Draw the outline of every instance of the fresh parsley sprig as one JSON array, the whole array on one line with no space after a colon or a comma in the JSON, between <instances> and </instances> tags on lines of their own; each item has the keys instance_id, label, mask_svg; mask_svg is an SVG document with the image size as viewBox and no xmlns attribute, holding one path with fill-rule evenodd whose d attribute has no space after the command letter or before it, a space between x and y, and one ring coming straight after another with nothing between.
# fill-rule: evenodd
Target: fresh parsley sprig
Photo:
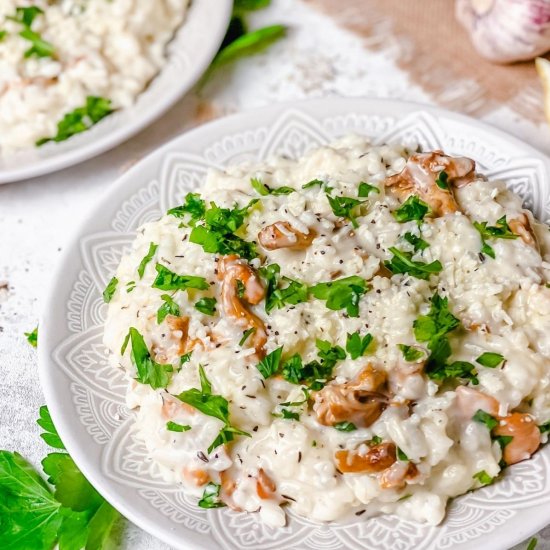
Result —
<instances>
[{"instance_id":1,"label":"fresh parsley sprig","mask_svg":"<svg viewBox=\"0 0 550 550\"><path fill-rule=\"evenodd\" d=\"M398 209L393 212L394 217L398 222L403 223L411 221L422 221L429 211L429 206L416 195L411 195Z\"/></svg>"},{"instance_id":2,"label":"fresh parsley sprig","mask_svg":"<svg viewBox=\"0 0 550 550\"><path fill-rule=\"evenodd\" d=\"M168 210L167 214L184 220L189 215L189 225L194 226L199 221L203 219L206 211L205 202L198 193L188 193L185 197L185 202L181 205Z\"/></svg>"},{"instance_id":3,"label":"fresh parsley sprig","mask_svg":"<svg viewBox=\"0 0 550 550\"><path fill-rule=\"evenodd\" d=\"M276 188L271 188L265 184L258 178L252 178L250 182L252 186L257 193L262 196L275 195L273 196L286 195L290 194L296 191L291 187L287 186L283 186Z\"/></svg>"},{"instance_id":4,"label":"fresh parsley sprig","mask_svg":"<svg viewBox=\"0 0 550 550\"><path fill-rule=\"evenodd\" d=\"M495 259L495 254L494 250L487 242L488 239L506 239L510 240L519 238L518 236L512 232L506 220L506 214L497 221L495 226L489 226L487 222L473 222L473 226L476 228L480 235L482 244L481 252Z\"/></svg>"},{"instance_id":5,"label":"fresh parsley sprig","mask_svg":"<svg viewBox=\"0 0 550 550\"><path fill-rule=\"evenodd\" d=\"M359 276L351 276L324 283L318 283L309 289L310 293L316 298L326 301L326 307L336 311L344 309L350 317L359 317L359 303L360 299L369 289L367 282Z\"/></svg>"},{"instance_id":6,"label":"fresh parsley sprig","mask_svg":"<svg viewBox=\"0 0 550 550\"><path fill-rule=\"evenodd\" d=\"M282 308L286 305L294 305L308 301L309 290L305 283L284 276L280 279L280 266L277 264L270 264L259 269L260 275L264 281L266 288L265 309L268 314L274 309L278 309ZM280 287L281 282L287 285L284 289Z\"/></svg>"},{"instance_id":7,"label":"fresh parsley sprig","mask_svg":"<svg viewBox=\"0 0 550 550\"><path fill-rule=\"evenodd\" d=\"M391 259L384 262L384 264L392 273L397 274L406 273L418 279L427 280L431 275L439 273L442 271L443 267L440 261L436 260L430 263L418 261L412 259L413 253L401 251L395 247L390 247L389 250L393 255Z\"/></svg>"},{"instance_id":8,"label":"fresh parsley sprig","mask_svg":"<svg viewBox=\"0 0 550 550\"><path fill-rule=\"evenodd\" d=\"M351 197L339 196L332 197L329 193L326 193L326 197L335 216L345 218L349 220L354 228L358 228L359 225L356 219L357 212L357 208L364 202Z\"/></svg>"}]
</instances>

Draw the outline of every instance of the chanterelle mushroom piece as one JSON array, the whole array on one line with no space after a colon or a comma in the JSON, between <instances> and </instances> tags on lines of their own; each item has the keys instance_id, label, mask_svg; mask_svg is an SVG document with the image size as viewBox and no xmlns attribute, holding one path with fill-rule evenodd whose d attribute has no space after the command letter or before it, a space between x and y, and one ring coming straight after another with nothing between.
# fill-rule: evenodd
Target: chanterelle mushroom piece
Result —
<instances>
[{"instance_id":1,"label":"chanterelle mushroom piece","mask_svg":"<svg viewBox=\"0 0 550 550\"><path fill-rule=\"evenodd\" d=\"M236 324L246 330L253 328L254 332L249 339L259 356L264 356L264 346L267 340L267 333L263 321L248 309L244 302L253 305L257 304L265 297L265 290L258 275L246 261L234 255L222 257L218 263L218 279L222 281L221 290L221 302L224 314L234 320ZM240 295L239 282L242 288L242 294Z\"/></svg>"},{"instance_id":2,"label":"chanterelle mushroom piece","mask_svg":"<svg viewBox=\"0 0 550 550\"><path fill-rule=\"evenodd\" d=\"M380 371L375 370L369 364L359 375L356 379L342 384L329 384L315 394L313 409L316 413L318 421L323 425L332 426L338 423L346 421L351 422L359 427L368 427L378 419L388 404L388 396L378 391L385 382L385 375Z\"/></svg>"},{"instance_id":3,"label":"chanterelle mushroom piece","mask_svg":"<svg viewBox=\"0 0 550 550\"><path fill-rule=\"evenodd\" d=\"M522 213L521 215L514 219L510 220L508 224L511 230L514 234L519 236L526 244L532 247L537 249L538 247L537 241L529 217L526 213Z\"/></svg>"},{"instance_id":4,"label":"chanterelle mushroom piece","mask_svg":"<svg viewBox=\"0 0 550 550\"><path fill-rule=\"evenodd\" d=\"M414 194L430 206L433 215L440 216L451 213L457 212L459 208L454 196L453 187L462 187L473 181L475 176L475 161L465 157L451 157L440 151L433 152L414 154L408 160L404 169L400 173L386 179L385 186L390 188L400 199L404 200ZM447 175L445 180L440 178L442 171ZM439 177L440 186L437 182Z\"/></svg>"},{"instance_id":5,"label":"chanterelle mushroom piece","mask_svg":"<svg viewBox=\"0 0 550 550\"><path fill-rule=\"evenodd\" d=\"M315 232L310 229L308 234L305 234L295 228L287 222L276 222L262 229L258 234L258 240L262 247L268 250L275 250L285 248L300 250L308 247L312 242L315 237Z\"/></svg>"}]
</instances>

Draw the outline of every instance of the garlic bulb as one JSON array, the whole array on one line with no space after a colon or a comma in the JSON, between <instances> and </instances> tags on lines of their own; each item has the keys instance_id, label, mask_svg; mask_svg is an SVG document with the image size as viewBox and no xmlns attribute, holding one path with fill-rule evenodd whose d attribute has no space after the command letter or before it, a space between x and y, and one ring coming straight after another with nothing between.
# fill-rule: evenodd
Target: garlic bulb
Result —
<instances>
[{"instance_id":1,"label":"garlic bulb","mask_svg":"<svg viewBox=\"0 0 550 550\"><path fill-rule=\"evenodd\" d=\"M550 50L550 0L456 0L456 16L470 34L473 44L482 56L494 62L505 63L531 59Z\"/></svg>"}]
</instances>

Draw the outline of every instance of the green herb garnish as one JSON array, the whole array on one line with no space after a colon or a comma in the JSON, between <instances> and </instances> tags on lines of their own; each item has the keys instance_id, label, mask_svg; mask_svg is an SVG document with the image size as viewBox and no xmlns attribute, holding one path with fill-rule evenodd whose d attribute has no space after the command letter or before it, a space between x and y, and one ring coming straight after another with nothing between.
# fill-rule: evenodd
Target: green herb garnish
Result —
<instances>
[{"instance_id":1,"label":"green herb garnish","mask_svg":"<svg viewBox=\"0 0 550 550\"><path fill-rule=\"evenodd\" d=\"M286 305L294 305L308 301L308 288L305 283L286 277L279 279L280 267L278 264L270 264L270 265L260 268L259 272L265 283L266 287L266 291L265 308L267 313L270 313L273 309L282 308ZM278 288L281 280L288 285L284 288Z\"/></svg>"},{"instance_id":2,"label":"green herb garnish","mask_svg":"<svg viewBox=\"0 0 550 550\"><path fill-rule=\"evenodd\" d=\"M398 447L396 449L396 453L398 460L405 462L408 462L409 460L408 456Z\"/></svg>"},{"instance_id":3,"label":"green herb garnish","mask_svg":"<svg viewBox=\"0 0 550 550\"><path fill-rule=\"evenodd\" d=\"M429 206L416 195L411 195L398 209L393 212L394 217L398 222L402 223L415 220L421 222L429 211Z\"/></svg>"},{"instance_id":4,"label":"green herb garnish","mask_svg":"<svg viewBox=\"0 0 550 550\"><path fill-rule=\"evenodd\" d=\"M483 470L474 474L472 477L476 480L483 486L489 485L493 483L494 478L489 475L485 470Z\"/></svg>"},{"instance_id":5,"label":"green herb garnish","mask_svg":"<svg viewBox=\"0 0 550 550\"><path fill-rule=\"evenodd\" d=\"M163 290L185 290L190 289L207 290L209 286L205 278L196 276L186 275L178 275L162 265L157 263L155 267L157 275L153 283L152 288Z\"/></svg>"},{"instance_id":6,"label":"green herb garnish","mask_svg":"<svg viewBox=\"0 0 550 550\"><path fill-rule=\"evenodd\" d=\"M505 239L517 239L519 236L513 233L507 223L505 215L497 221L495 226L488 226L488 222L473 222L473 226L477 229L480 234L482 245L481 252L495 259L495 254L494 250L486 241L491 238L498 239L496 238Z\"/></svg>"},{"instance_id":7,"label":"green herb garnish","mask_svg":"<svg viewBox=\"0 0 550 550\"><path fill-rule=\"evenodd\" d=\"M215 298L209 297L205 297L198 300L195 304L195 309L206 315L213 316L216 312L216 304L217 302Z\"/></svg>"},{"instance_id":8,"label":"green herb garnish","mask_svg":"<svg viewBox=\"0 0 550 550\"><path fill-rule=\"evenodd\" d=\"M187 425L183 425L176 423L172 421L168 421L166 425L166 429L169 431L176 432L183 432L191 430L191 426Z\"/></svg>"},{"instance_id":9,"label":"green herb garnish","mask_svg":"<svg viewBox=\"0 0 550 550\"><path fill-rule=\"evenodd\" d=\"M408 232L403 235L403 239L413 246L415 252L424 250L430 246L427 242L420 237Z\"/></svg>"},{"instance_id":10,"label":"green herb garnish","mask_svg":"<svg viewBox=\"0 0 550 550\"><path fill-rule=\"evenodd\" d=\"M36 146L41 146L50 141L59 142L64 141L77 134L85 131L113 112L110 100L95 96L88 96L86 100L86 105L75 110L65 115L63 119L57 124L57 133L54 137L41 139L36 142Z\"/></svg>"},{"instance_id":11,"label":"green herb garnish","mask_svg":"<svg viewBox=\"0 0 550 550\"><path fill-rule=\"evenodd\" d=\"M358 197L360 198L364 198L368 197L370 193L377 193L379 194L380 192L378 188L372 185L365 182L360 182L358 189Z\"/></svg>"},{"instance_id":12,"label":"green herb garnish","mask_svg":"<svg viewBox=\"0 0 550 550\"><path fill-rule=\"evenodd\" d=\"M30 332L25 332L24 334L27 339L28 343L33 347L36 348L37 346L38 332L38 327L36 327Z\"/></svg>"},{"instance_id":13,"label":"green herb garnish","mask_svg":"<svg viewBox=\"0 0 550 550\"><path fill-rule=\"evenodd\" d=\"M403 344L398 344L398 347L401 351L406 362L415 362L424 357L425 355L424 351L415 347Z\"/></svg>"},{"instance_id":14,"label":"green herb garnish","mask_svg":"<svg viewBox=\"0 0 550 550\"><path fill-rule=\"evenodd\" d=\"M501 354L490 352L485 352L476 359L476 362L485 367L490 368L495 368L505 361L505 358Z\"/></svg>"},{"instance_id":15,"label":"green herb garnish","mask_svg":"<svg viewBox=\"0 0 550 550\"><path fill-rule=\"evenodd\" d=\"M485 424L488 429L491 430L498 426L498 420L488 413L479 408L472 418L472 419L480 423Z\"/></svg>"},{"instance_id":16,"label":"green herb garnish","mask_svg":"<svg viewBox=\"0 0 550 550\"><path fill-rule=\"evenodd\" d=\"M309 288L310 293L317 299L326 300L326 307L332 310L336 310L346 309L347 313L350 317L359 317L359 303L360 297L368 291L368 286L365 280L358 276L351 276L345 278L339 279L326 283L321 283Z\"/></svg>"},{"instance_id":17,"label":"green herb garnish","mask_svg":"<svg viewBox=\"0 0 550 550\"><path fill-rule=\"evenodd\" d=\"M389 250L393 255L392 259L384 262L384 265L395 274L406 273L418 279L427 280L432 274L436 274L442 271L443 267L440 261L436 260L428 264L424 262L412 260L413 253L401 251L394 247L390 247Z\"/></svg>"},{"instance_id":18,"label":"green herb garnish","mask_svg":"<svg viewBox=\"0 0 550 550\"><path fill-rule=\"evenodd\" d=\"M222 507L226 506L220 499L219 495L220 493L221 486L215 483L209 482L206 486L202 498L198 502L198 506L202 508L209 509Z\"/></svg>"},{"instance_id":19,"label":"green herb garnish","mask_svg":"<svg viewBox=\"0 0 550 550\"><path fill-rule=\"evenodd\" d=\"M356 359L363 356L373 341L373 337L369 332L361 338L359 331L351 334L347 334L346 346L346 350L350 355L351 359L355 360Z\"/></svg>"},{"instance_id":20,"label":"green herb garnish","mask_svg":"<svg viewBox=\"0 0 550 550\"><path fill-rule=\"evenodd\" d=\"M164 302L157 311L157 323L161 324L168 315L171 315L176 317L180 317L180 309L177 303L173 299L172 297L167 294L162 294L161 298Z\"/></svg>"},{"instance_id":21,"label":"green herb garnish","mask_svg":"<svg viewBox=\"0 0 550 550\"><path fill-rule=\"evenodd\" d=\"M287 186L282 186L278 188L270 188L260 180L257 178L251 178L251 184L255 191L262 196L272 195L277 196L282 195L286 195L295 192L295 189Z\"/></svg>"},{"instance_id":22,"label":"green herb garnish","mask_svg":"<svg viewBox=\"0 0 550 550\"><path fill-rule=\"evenodd\" d=\"M39 418L36 423L45 431L40 435L46 444L56 449L65 450L65 447L53 423L47 406L42 406L39 410Z\"/></svg>"},{"instance_id":23,"label":"green herb garnish","mask_svg":"<svg viewBox=\"0 0 550 550\"><path fill-rule=\"evenodd\" d=\"M327 193L326 196L328 201L335 216L349 219L355 229L359 226L355 216L354 211L363 202L350 197L333 197Z\"/></svg>"},{"instance_id":24,"label":"green herb garnish","mask_svg":"<svg viewBox=\"0 0 550 550\"><path fill-rule=\"evenodd\" d=\"M448 190L449 189L448 182L448 175L445 171L441 171L435 181L438 187L444 190Z\"/></svg>"},{"instance_id":25,"label":"green herb garnish","mask_svg":"<svg viewBox=\"0 0 550 550\"><path fill-rule=\"evenodd\" d=\"M264 357L257 366L257 367L265 380L278 372L280 365L283 347L279 347Z\"/></svg>"},{"instance_id":26,"label":"green herb garnish","mask_svg":"<svg viewBox=\"0 0 550 550\"><path fill-rule=\"evenodd\" d=\"M153 258L158 248L158 244L151 242L147 253L140 263L137 269L138 274L140 279L142 279L147 265Z\"/></svg>"},{"instance_id":27,"label":"green herb garnish","mask_svg":"<svg viewBox=\"0 0 550 550\"><path fill-rule=\"evenodd\" d=\"M282 408L280 414L274 414L273 416L289 420L294 420L299 421L300 415L299 417L299 413L291 411L288 409Z\"/></svg>"},{"instance_id":28,"label":"green herb garnish","mask_svg":"<svg viewBox=\"0 0 550 550\"><path fill-rule=\"evenodd\" d=\"M239 346L243 346L246 342L249 337L256 332L256 328L252 327L244 331L241 339L239 342Z\"/></svg>"},{"instance_id":29,"label":"green herb garnish","mask_svg":"<svg viewBox=\"0 0 550 550\"><path fill-rule=\"evenodd\" d=\"M131 343L131 359L137 370L137 375L136 380L143 384L149 384L153 389L166 388L170 382L173 371L172 365L166 365L157 363L153 360L142 336L137 329L131 327L122 350L123 354L128 343Z\"/></svg>"},{"instance_id":30,"label":"green herb garnish","mask_svg":"<svg viewBox=\"0 0 550 550\"><path fill-rule=\"evenodd\" d=\"M184 219L187 215L190 216L189 223L190 226L194 226L196 222L203 219L206 211L205 202L198 193L188 193L185 197L185 201L183 205L175 207L167 211L167 214L182 219Z\"/></svg>"},{"instance_id":31,"label":"green herb garnish","mask_svg":"<svg viewBox=\"0 0 550 550\"><path fill-rule=\"evenodd\" d=\"M357 430L357 427L352 423L347 421L343 421L335 424L332 426L336 429L343 432L349 432Z\"/></svg>"},{"instance_id":32,"label":"green herb garnish","mask_svg":"<svg viewBox=\"0 0 550 550\"><path fill-rule=\"evenodd\" d=\"M109 282L107 286L103 292L103 299L105 303L109 303L112 299L116 290L119 280L115 277L113 277Z\"/></svg>"}]
</instances>

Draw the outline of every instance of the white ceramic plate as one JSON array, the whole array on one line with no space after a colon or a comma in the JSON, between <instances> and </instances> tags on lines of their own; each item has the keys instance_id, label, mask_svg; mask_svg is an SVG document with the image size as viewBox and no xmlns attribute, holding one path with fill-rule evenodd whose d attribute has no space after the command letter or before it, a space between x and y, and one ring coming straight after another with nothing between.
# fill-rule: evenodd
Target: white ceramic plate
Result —
<instances>
[{"instance_id":1,"label":"white ceramic plate","mask_svg":"<svg viewBox=\"0 0 550 550\"><path fill-rule=\"evenodd\" d=\"M350 99L326 99L242 113L206 125L170 142L126 173L98 204L65 253L46 302L40 325L40 376L52 417L71 455L91 482L112 504L133 522L176 548L211 550L221 548L228 550L318 549L349 550L505 549L526 538L550 522L550 445L533 459L510 468L501 482L454 500L444 524L433 528L389 516L343 524L319 524L293 516L286 528L276 529L259 524L256 515L237 514L226 508L208 511L201 509L177 487L164 483L147 457L144 446L134 438L132 413L124 407L125 384L121 372L108 367L101 335L106 311L101 294L124 253L128 250L137 228L178 204L186 193L200 186L209 167L283 154L294 157L352 131L370 136L377 142L417 142L426 150L440 148L449 153L473 157L484 174L507 181L539 218L550 221L550 161L537 151L514 138L471 119L437 109L393 101Z\"/></svg>"},{"instance_id":2,"label":"white ceramic plate","mask_svg":"<svg viewBox=\"0 0 550 550\"><path fill-rule=\"evenodd\" d=\"M16 181L50 173L84 161L111 149L136 134L163 114L195 84L210 64L219 48L226 32L232 10L233 0L192 0L184 22L167 48L167 62L159 73L131 107L114 113L89 130L61 143L52 143L40 148L32 148L0 159L0 184Z\"/></svg>"}]
</instances>

